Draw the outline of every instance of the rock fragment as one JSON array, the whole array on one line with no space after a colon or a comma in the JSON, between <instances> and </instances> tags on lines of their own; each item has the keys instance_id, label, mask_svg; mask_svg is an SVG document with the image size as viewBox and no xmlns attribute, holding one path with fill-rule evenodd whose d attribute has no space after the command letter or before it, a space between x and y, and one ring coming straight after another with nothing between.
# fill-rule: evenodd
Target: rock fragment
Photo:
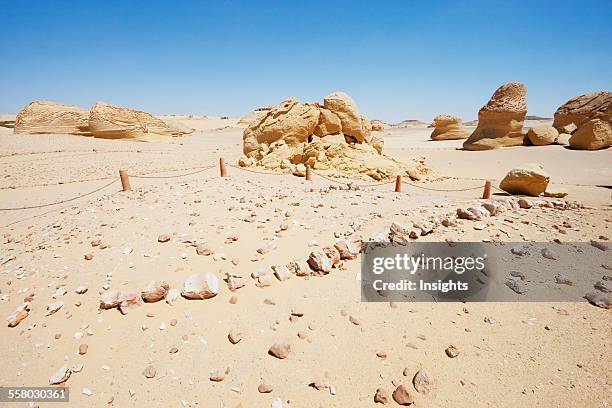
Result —
<instances>
[{"instance_id":1,"label":"rock fragment","mask_svg":"<svg viewBox=\"0 0 612 408\"><path fill-rule=\"evenodd\" d=\"M414 376L412 382L413 380L413 385L416 391L422 394L428 394L432 390L433 386L433 379L429 373L425 368L421 368Z\"/></svg>"},{"instance_id":2,"label":"rock fragment","mask_svg":"<svg viewBox=\"0 0 612 408\"><path fill-rule=\"evenodd\" d=\"M404 406L406 405L410 405L414 403L414 400L404 385L399 385L395 390L392 395L393 399L400 405Z\"/></svg>"},{"instance_id":3,"label":"rock fragment","mask_svg":"<svg viewBox=\"0 0 612 408\"><path fill-rule=\"evenodd\" d=\"M151 281L147 286L141 293L141 296L144 302L148 303L152 303L160 301L166 298L167 294L169 290L169 283L163 282Z\"/></svg>"},{"instance_id":4,"label":"rock fragment","mask_svg":"<svg viewBox=\"0 0 612 408\"><path fill-rule=\"evenodd\" d=\"M269 354L279 359L284 359L288 357L291 349L290 343L282 341L280 342L274 343L270 348L268 352L268 354Z\"/></svg>"},{"instance_id":5,"label":"rock fragment","mask_svg":"<svg viewBox=\"0 0 612 408\"><path fill-rule=\"evenodd\" d=\"M188 299L197 299L202 300L211 298L215 296L219 293L219 280L213 273L209 272L194 274L190 275L185 282L183 291L181 293L182 296Z\"/></svg>"}]
</instances>

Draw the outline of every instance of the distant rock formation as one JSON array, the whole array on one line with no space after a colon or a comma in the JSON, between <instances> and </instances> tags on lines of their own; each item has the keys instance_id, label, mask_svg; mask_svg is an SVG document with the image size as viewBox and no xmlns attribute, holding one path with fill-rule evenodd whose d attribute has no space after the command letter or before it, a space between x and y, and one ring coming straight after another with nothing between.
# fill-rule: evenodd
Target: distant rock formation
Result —
<instances>
[{"instance_id":1,"label":"distant rock formation","mask_svg":"<svg viewBox=\"0 0 612 408\"><path fill-rule=\"evenodd\" d=\"M497 89L487 104L480 109L478 119L478 126L464 143L463 148L467 150L487 150L502 147L518 146L523 144L525 135L522 130L527 110L526 94L527 90L522 83L508 83Z\"/></svg>"},{"instance_id":2,"label":"distant rock formation","mask_svg":"<svg viewBox=\"0 0 612 408\"><path fill-rule=\"evenodd\" d=\"M435 117L431 127L435 127L430 137L433 141L449 140L466 139L469 135L469 133L463 129L461 118L446 114L444 115L440 115Z\"/></svg>"},{"instance_id":3,"label":"distant rock formation","mask_svg":"<svg viewBox=\"0 0 612 408\"><path fill-rule=\"evenodd\" d=\"M607 116L606 111L612 102L612 92L608 92L602 91L578 96L571 99L557 109L554 115L554 120L553 125L559 132L563 132L562 127L573 124L578 127L590 120Z\"/></svg>"},{"instance_id":4,"label":"distant rock formation","mask_svg":"<svg viewBox=\"0 0 612 408\"><path fill-rule=\"evenodd\" d=\"M386 126L385 122L384 122L380 120L372 120L371 123L372 131L375 131L380 132L384 131Z\"/></svg>"},{"instance_id":5,"label":"distant rock formation","mask_svg":"<svg viewBox=\"0 0 612 408\"><path fill-rule=\"evenodd\" d=\"M194 129L178 129L172 127L160 119L153 116L145 112L117 106L102 102L98 102L91 109L89 116L89 130L95 137L113 139L131 139L147 141L156 136L164 136L181 135L191 133Z\"/></svg>"},{"instance_id":6,"label":"distant rock formation","mask_svg":"<svg viewBox=\"0 0 612 408\"><path fill-rule=\"evenodd\" d=\"M334 170L344 173L366 175L376 180L386 180L402 174L416 180L427 173L427 169L419 163L409 165L398 161L382 154L383 140L380 133L372 134L370 121L360 113L354 101L346 93L334 92L325 98L323 106L318 103L301 103L294 99L285 100L249 124L243 134L243 149L244 155L239 161L239 166L262 166L269 169L280 170L303 176L307 165L316 170Z\"/></svg>"},{"instance_id":7,"label":"distant rock formation","mask_svg":"<svg viewBox=\"0 0 612 408\"><path fill-rule=\"evenodd\" d=\"M407 128L418 127L427 126L428 124L419 120L415 119L409 119L398 123L390 125L389 127L392 128Z\"/></svg>"},{"instance_id":8,"label":"distant rock formation","mask_svg":"<svg viewBox=\"0 0 612 408\"><path fill-rule=\"evenodd\" d=\"M51 133L83 135L91 135L88 122L89 114L87 110L74 106L48 101L33 101L25 107L18 113L14 126L14 134L21 134L25 133L34 134L47 134Z\"/></svg>"}]
</instances>

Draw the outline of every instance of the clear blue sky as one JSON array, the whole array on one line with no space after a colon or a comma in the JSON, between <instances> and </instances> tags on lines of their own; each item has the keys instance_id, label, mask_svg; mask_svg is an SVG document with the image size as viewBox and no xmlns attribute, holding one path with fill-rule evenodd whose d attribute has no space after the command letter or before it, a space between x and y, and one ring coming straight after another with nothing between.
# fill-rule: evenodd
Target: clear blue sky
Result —
<instances>
[{"instance_id":1,"label":"clear blue sky","mask_svg":"<svg viewBox=\"0 0 612 408\"><path fill-rule=\"evenodd\" d=\"M88 107L97 100L138 108L157 114L184 113L219 115L243 115L255 108L293 96L303 101L314 101L337 89L350 93L367 116L395 122L412 117L430 121L436 114L449 112L470 120L500 84L512 81L524 82L528 88L529 114L551 116L557 106L576 95L597 90L612 90L612 1L567 1L379 1L179 1L40 1L2 0L0 31L0 113L15 113L32 99L48 99Z\"/></svg>"}]
</instances>

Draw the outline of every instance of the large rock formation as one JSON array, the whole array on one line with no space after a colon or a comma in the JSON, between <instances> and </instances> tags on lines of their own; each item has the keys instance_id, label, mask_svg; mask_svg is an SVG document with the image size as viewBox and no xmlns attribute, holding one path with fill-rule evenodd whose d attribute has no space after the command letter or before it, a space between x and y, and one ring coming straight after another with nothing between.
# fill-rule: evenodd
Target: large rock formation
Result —
<instances>
[{"instance_id":1,"label":"large rock formation","mask_svg":"<svg viewBox=\"0 0 612 408\"><path fill-rule=\"evenodd\" d=\"M612 102L612 92L602 92L604 91L577 96L571 99L557 109L554 115L554 119L553 126L562 133L564 133L562 127L573 124L578 127L590 120L600 118L607 116L606 111Z\"/></svg>"},{"instance_id":2,"label":"large rock formation","mask_svg":"<svg viewBox=\"0 0 612 408\"><path fill-rule=\"evenodd\" d=\"M517 168L510 170L501 182L499 188L511 194L538 196L546 191L550 178L541 165L532 163L528 164L525 164Z\"/></svg>"},{"instance_id":3,"label":"large rock formation","mask_svg":"<svg viewBox=\"0 0 612 408\"><path fill-rule=\"evenodd\" d=\"M343 92L334 92L324 98L324 107L337 115L341 122L342 128L344 135L354 138L356 142L360 142L368 141L371 130L371 125L367 117L360 115L356 104L350 96Z\"/></svg>"},{"instance_id":4,"label":"large rock formation","mask_svg":"<svg viewBox=\"0 0 612 408\"><path fill-rule=\"evenodd\" d=\"M574 149L589 150L596 150L606 148L612 146L612 129L611 122L606 118L598 119L593 119L581 125L569 139L569 146Z\"/></svg>"},{"instance_id":5,"label":"large rock formation","mask_svg":"<svg viewBox=\"0 0 612 408\"><path fill-rule=\"evenodd\" d=\"M381 132L385 130L386 126L385 122L384 122L380 120L373 120L372 119L371 124L372 131Z\"/></svg>"},{"instance_id":6,"label":"large rock formation","mask_svg":"<svg viewBox=\"0 0 612 408\"><path fill-rule=\"evenodd\" d=\"M25 133L36 134L53 133L83 135L91 135L88 122L89 114L87 110L75 106L46 101L33 101L20 111L16 118L14 129L14 134Z\"/></svg>"},{"instance_id":7,"label":"large rock formation","mask_svg":"<svg viewBox=\"0 0 612 408\"><path fill-rule=\"evenodd\" d=\"M487 104L480 109L478 119L478 126L470 136L464 143L463 148L467 150L487 150L502 147L518 146L523 144L525 135L522 131L524 121L527 110L526 93L526 87L520 83L508 83L497 89Z\"/></svg>"},{"instance_id":8,"label":"large rock formation","mask_svg":"<svg viewBox=\"0 0 612 408\"><path fill-rule=\"evenodd\" d=\"M317 103L301 103L294 99L286 100L249 124L243 134L243 148L244 156L238 161L242 167L258 165L273 170L277 169L303 176L307 165L316 170L335 170L345 173L366 175L376 180L386 180L401 174L417 179L428 170L420 164L405 164L382 154L383 140L380 133L372 134L370 121L364 116L360 114L354 101L344 93L337 92L326 97L324 107Z\"/></svg>"},{"instance_id":9,"label":"large rock formation","mask_svg":"<svg viewBox=\"0 0 612 408\"><path fill-rule=\"evenodd\" d=\"M466 139L470 134L462 128L462 119L458 117L445 114L445 115L436 116L432 125L435 128L430 137L433 141L447 140Z\"/></svg>"},{"instance_id":10,"label":"large rock formation","mask_svg":"<svg viewBox=\"0 0 612 408\"><path fill-rule=\"evenodd\" d=\"M100 102L98 102L91 109L89 116L89 129L95 137L114 139L132 139L144 141L155 140L155 136L165 136L180 135L190 133L188 130L174 128L170 126L162 120L144 112Z\"/></svg>"}]
</instances>

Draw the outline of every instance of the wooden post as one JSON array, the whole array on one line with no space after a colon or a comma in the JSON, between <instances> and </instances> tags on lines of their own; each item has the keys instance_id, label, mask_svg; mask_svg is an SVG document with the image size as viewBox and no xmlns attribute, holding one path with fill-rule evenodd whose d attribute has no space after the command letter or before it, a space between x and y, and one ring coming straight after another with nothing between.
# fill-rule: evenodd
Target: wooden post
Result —
<instances>
[{"instance_id":1,"label":"wooden post","mask_svg":"<svg viewBox=\"0 0 612 408\"><path fill-rule=\"evenodd\" d=\"M485 182L483 194L482 199L489 199L491 196L491 182L490 180L486 180Z\"/></svg>"},{"instance_id":2,"label":"wooden post","mask_svg":"<svg viewBox=\"0 0 612 408\"><path fill-rule=\"evenodd\" d=\"M401 175L397 175L396 180L394 192L399 193L401 192Z\"/></svg>"},{"instance_id":3,"label":"wooden post","mask_svg":"<svg viewBox=\"0 0 612 408\"><path fill-rule=\"evenodd\" d=\"M307 181L311 181L311 170L309 165L306 165L306 169L305 180Z\"/></svg>"},{"instance_id":4,"label":"wooden post","mask_svg":"<svg viewBox=\"0 0 612 408\"><path fill-rule=\"evenodd\" d=\"M227 177L227 171L225 163L224 158L221 157L219 160L220 172L220 176L223 177Z\"/></svg>"},{"instance_id":5,"label":"wooden post","mask_svg":"<svg viewBox=\"0 0 612 408\"><path fill-rule=\"evenodd\" d=\"M127 191L131 191L131 188L128 175L126 171L122 170L119 170L119 173L122 186L122 191L126 192Z\"/></svg>"}]
</instances>

